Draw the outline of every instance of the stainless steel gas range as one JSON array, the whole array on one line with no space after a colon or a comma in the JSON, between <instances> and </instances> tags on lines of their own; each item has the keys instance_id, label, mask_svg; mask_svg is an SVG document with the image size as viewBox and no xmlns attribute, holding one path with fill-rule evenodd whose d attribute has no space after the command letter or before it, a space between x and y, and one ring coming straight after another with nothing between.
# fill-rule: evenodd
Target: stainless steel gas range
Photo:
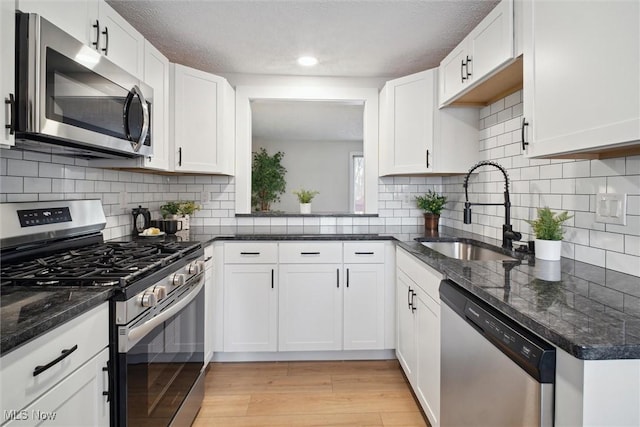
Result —
<instances>
[{"instance_id":1,"label":"stainless steel gas range","mask_svg":"<svg viewBox=\"0 0 640 427\"><path fill-rule=\"evenodd\" d=\"M190 425L200 407L204 392L204 269L203 250L200 243L165 241L164 237L152 237L130 242L104 242L101 231L107 223L99 200L69 201L12 203L0 204L1 293L23 289L27 293L30 289L73 288L76 292L95 287L113 287L114 295L110 301L110 370L112 421L113 426L153 425L157 426Z\"/></svg>"}]
</instances>

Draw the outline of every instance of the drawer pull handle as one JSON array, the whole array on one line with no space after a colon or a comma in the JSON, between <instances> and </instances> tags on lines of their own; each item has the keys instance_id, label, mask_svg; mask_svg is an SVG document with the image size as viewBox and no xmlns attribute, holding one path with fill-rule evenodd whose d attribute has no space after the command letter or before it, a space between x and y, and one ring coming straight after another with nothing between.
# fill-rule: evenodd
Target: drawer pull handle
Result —
<instances>
[{"instance_id":1,"label":"drawer pull handle","mask_svg":"<svg viewBox=\"0 0 640 427\"><path fill-rule=\"evenodd\" d=\"M337 281L336 279L337 288L339 288L339 280L340 282L339 273L339 269L336 269L337 275Z\"/></svg>"},{"instance_id":2,"label":"drawer pull handle","mask_svg":"<svg viewBox=\"0 0 640 427\"><path fill-rule=\"evenodd\" d=\"M374 252L355 252L355 255L374 255Z\"/></svg>"},{"instance_id":3,"label":"drawer pull handle","mask_svg":"<svg viewBox=\"0 0 640 427\"><path fill-rule=\"evenodd\" d=\"M271 288L274 289L274 269L271 269Z\"/></svg>"},{"instance_id":4,"label":"drawer pull handle","mask_svg":"<svg viewBox=\"0 0 640 427\"><path fill-rule=\"evenodd\" d=\"M251 256L259 256L260 254L260 252L240 252L240 255Z\"/></svg>"},{"instance_id":5,"label":"drawer pull handle","mask_svg":"<svg viewBox=\"0 0 640 427\"><path fill-rule=\"evenodd\" d=\"M349 274L350 272L348 267L346 270L346 286L348 289L350 280L350 274Z\"/></svg>"},{"instance_id":6,"label":"drawer pull handle","mask_svg":"<svg viewBox=\"0 0 640 427\"><path fill-rule=\"evenodd\" d=\"M320 252L301 252L300 254L304 256L307 255L320 255Z\"/></svg>"},{"instance_id":7,"label":"drawer pull handle","mask_svg":"<svg viewBox=\"0 0 640 427\"><path fill-rule=\"evenodd\" d=\"M33 372L34 377L38 375L52 367L67 357L72 353L78 349L78 345L76 343L72 348L63 350L62 351L60 356L54 360L45 365L36 366Z\"/></svg>"}]
</instances>

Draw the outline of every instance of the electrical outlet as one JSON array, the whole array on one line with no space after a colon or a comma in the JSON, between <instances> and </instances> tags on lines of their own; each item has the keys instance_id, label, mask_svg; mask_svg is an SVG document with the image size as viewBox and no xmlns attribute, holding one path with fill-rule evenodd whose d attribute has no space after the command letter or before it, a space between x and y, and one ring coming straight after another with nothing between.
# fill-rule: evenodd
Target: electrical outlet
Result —
<instances>
[{"instance_id":1,"label":"electrical outlet","mask_svg":"<svg viewBox=\"0 0 640 427\"><path fill-rule=\"evenodd\" d=\"M127 205L128 195L126 190L124 190L120 192L119 196L120 208L122 209L126 209Z\"/></svg>"},{"instance_id":2,"label":"electrical outlet","mask_svg":"<svg viewBox=\"0 0 640 427\"><path fill-rule=\"evenodd\" d=\"M627 194L611 193L598 193L596 197L596 222L622 225L626 225L626 206Z\"/></svg>"}]
</instances>

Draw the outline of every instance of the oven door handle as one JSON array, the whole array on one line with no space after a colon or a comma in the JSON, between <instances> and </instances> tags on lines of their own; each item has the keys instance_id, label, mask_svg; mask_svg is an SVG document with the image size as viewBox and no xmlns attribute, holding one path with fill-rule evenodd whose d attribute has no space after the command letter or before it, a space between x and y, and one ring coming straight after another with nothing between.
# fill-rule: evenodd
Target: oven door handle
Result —
<instances>
[{"instance_id":1,"label":"oven door handle","mask_svg":"<svg viewBox=\"0 0 640 427\"><path fill-rule=\"evenodd\" d=\"M128 331L126 342L121 344L119 350L121 352L127 352L141 340L145 336L151 332L152 330L165 321L170 319L193 301L203 287L204 280L200 280L200 281L189 294L188 296L174 304L167 309L151 319Z\"/></svg>"}]
</instances>

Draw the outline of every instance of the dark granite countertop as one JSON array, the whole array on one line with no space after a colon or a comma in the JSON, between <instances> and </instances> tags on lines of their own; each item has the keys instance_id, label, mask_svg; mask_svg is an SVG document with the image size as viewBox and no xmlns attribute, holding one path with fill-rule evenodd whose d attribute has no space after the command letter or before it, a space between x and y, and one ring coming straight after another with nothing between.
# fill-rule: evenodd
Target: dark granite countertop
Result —
<instances>
[{"instance_id":1,"label":"dark granite countertop","mask_svg":"<svg viewBox=\"0 0 640 427\"><path fill-rule=\"evenodd\" d=\"M107 301L115 291L111 288L70 287L64 288L40 288L4 286L0 301L0 356L72 319L89 310Z\"/></svg>"},{"instance_id":2,"label":"dark granite countertop","mask_svg":"<svg viewBox=\"0 0 640 427\"><path fill-rule=\"evenodd\" d=\"M449 279L548 341L577 358L587 360L624 359L640 359L640 281L637 277L564 258L556 263L538 260L529 263L526 258L519 262L479 261L464 261L448 258L424 246L418 242L397 242L400 246L427 264L441 272ZM437 237L433 236L432 240L451 238L467 238L498 246L497 241L452 229L447 229ZM553 272L553 268L560 268L559 272Z\"/></svg>"}]
</instances>

